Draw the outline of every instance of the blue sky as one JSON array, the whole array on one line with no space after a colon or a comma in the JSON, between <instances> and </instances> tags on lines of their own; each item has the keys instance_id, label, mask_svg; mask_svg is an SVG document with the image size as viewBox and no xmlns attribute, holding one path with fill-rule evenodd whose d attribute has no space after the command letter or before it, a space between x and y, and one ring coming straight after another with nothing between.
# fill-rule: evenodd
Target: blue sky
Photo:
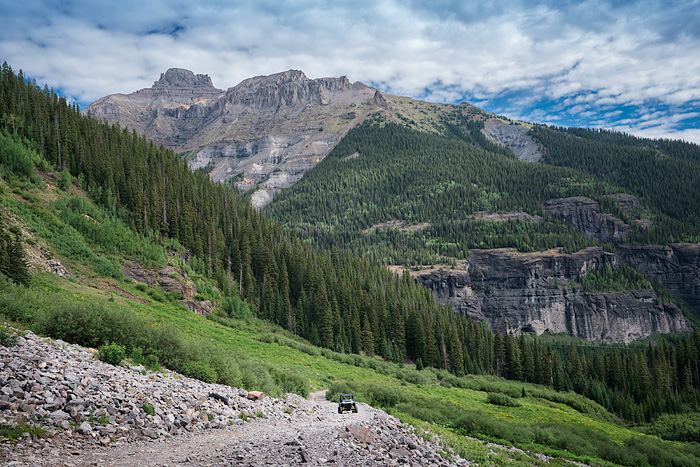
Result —
<instances>
[{"instance_id":1,"label":"blue sky","mask_svg":"<svg viewBox=\"0 0 700 467\"><path fill-rule=\"evenodd\" d=\"M455 103L466 100L487 110L516 119L561 125L609 128L649 137L678 138L700 143L700 0L686 1L549 1L387 0L334 2L310 0L204 1L141 1L0 0L0 60L85 105L112 92L128 93L151 85L168 67L180 67L211 76L215 86L226 89L249 77L298 68L311 78L343 75L376 87L385 92L437 102Z\"/></svg>"}]
</instances>

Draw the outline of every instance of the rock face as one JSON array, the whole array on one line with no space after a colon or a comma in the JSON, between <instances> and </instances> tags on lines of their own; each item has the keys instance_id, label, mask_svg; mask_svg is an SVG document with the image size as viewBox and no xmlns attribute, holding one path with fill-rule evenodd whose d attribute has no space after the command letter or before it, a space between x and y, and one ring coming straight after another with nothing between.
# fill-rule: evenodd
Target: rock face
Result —
<instances>
[{"instance_id":1,"label":"rock face","mask_svg":"<svg viewBox=\"0 0 700 467\"><path fill-rule=\"evenodd\" d=\"M270 201L275 193L297 181L304 173L325 157L344 134L371 113L388 108L390 104L382 97L377 99L376 90L361 83L351 83L346 77L310 79L297 70L250 78L225 91L215 88L208 75L197 75L184 69L170 69L151 87L128 95L114 94L94 102L84 112L133 129L159 144L187 154L191 169L206 169L216 182L225 181L243 172L237 183L242 190L257 186L266 194L253 197L257 206L262 207Z\"/></svg>"},{"instance_id":2,"label":"rock face","mask_svg":"<svg viewBox=\"0 0 700 467\"><path fill-rule=\"evenodd\" d=\"M143 267L136 261L126 260L122 266L122 271L125 278L129 278L136 282L150 286L159 286L166 292L175 292L179 294L184 298L195 296L195 291L194 284L182 274L182 271L171 266L165 266L157 270L148 269Z\"/></svg>"},{"instance_id":3,"label":"rock face","mask_svg":"<svg viewBox=\"0 0 700 467\"><path fill-rule=\"evenodd\" d=\"M215 89L209 76L201 74L196 75L188 70L176 68L171 68L161 75L160 79L154 83L152 90L164 90L168 91L174 89L193 89L197 92L209 92L218 93L220 90Z\"/></svg>"},{"instance_id":4,"label":"rock face","mask_svg":"<svg viewBox=\"0 0 700 467\"><path fill-rule=\"evenodd\" d=\"M490 140L510 148L518 157L521 160L532 162L538 162L542 159L542 154L538 147L537 143L528 135L529 127L522 125L512 124L496 118L490 118L484 122L484 127L481 132Z\"/></svg>"},{"instance_id":5,"label":"rock face","mask_svg":"<svg viewBox=\"0 0 700 467\"><path fill-rule=\"evenodd\" d=\"M620 256L605 252L600 248L589 248L571 255L554 252L520 254L511 249L485 250L471 250L469 261L458 270L441 270L419 275L418 280L433 291L437 299L443 304L450 303L456 312L474 319L487 321L491 329L506 332L541 334L546 331L554 333L565 333L585 339L606 342L627 342L658 333L681 333L691 331L691 326L677 306L667 303L657 304L657 294L652 290L640 290L617 293L588 293L575 284L589 269L606 264L617 267L623 260ZM668 279L683 283L677 273L683 266L667 264ZM640 262L651 253L636 251ZM697 285L700 276L696 269L694 277ZM624 258L634 257L630 251ZM687 254L697 261L700 257ZM656 272L664 269L657 265Z\"/></svg>"},{"instance_id":6,"label":"rock face","mask_svg":"<svg viewBox=\"0 0 700 467\"><path fill-rule=\"evenodd\" d=\"M700 315L700 244L672 244L667 246L618 246L618 253L624 262L634 267L649 278L656 278L665 287L682 299L694 309L696 313Z\"/></svg>"},{"instance_id":7,"label":"rock face","mask_svg":"<svg viewBox=\"0 0 700 467\"><path fill-rule=\"evenodd\" d=\"M589 237L603 243L608 243L626 237L632 233L632 227L610 214L600 212L600 205L595 201L585 197L571 197L549 200L544 203L544 207L545 211L552 213L571 223Z\"/></svg>"}]
</instances>

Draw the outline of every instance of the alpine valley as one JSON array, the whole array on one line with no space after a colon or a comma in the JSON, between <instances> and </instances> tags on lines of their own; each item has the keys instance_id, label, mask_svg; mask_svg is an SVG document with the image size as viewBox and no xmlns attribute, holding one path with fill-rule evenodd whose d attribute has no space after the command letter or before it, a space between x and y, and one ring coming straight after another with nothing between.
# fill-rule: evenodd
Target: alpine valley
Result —
<instances>
[{"instance_id":1,"label":"alpine valley","mask_svg":"<svg viewBox=\"0 0 700 467\"><path fill-rule=\"evenodd\" d=\"M399 272L409 266L413 276L433 291L441 304L450 304L457 313L486 323L502 333L561 333L603 342L628 342L660 333L685 333L692 329L688 320L700 315L700 246L692 244L700 233L700 147L680 142L644 140L616 133L543 127L491 115L467 103L459 105L434 104L386 94L361 83L350 83L345 77L310 79L296 70L248 79L225 91L214 88L208 76L171 68L152 87L126 95L110 95L93 103L82 112L129 128L184 155L191 169L207 172L215 182L231 181L274 220L322 247L346 249ZM611 274L599 277L606 266ZM627 272L640 279L628 281Z\"/></svg>"},{"instance_id":2,"label":"alpine valley","mask_svg":"<svg viewBox=\"0 0 700 467\"><path fill-rule=\"evenodd\" d=\"M679 141L643 139L615 132L543 126L491 114L469 104L436 104L388 94L342 77L310 79L297 70L250 78L226 90L216 88L209 77L181 69L166 70L151 88L103 97L83 110L4 62L0 78L0 392L0 462L15 466L97 463L291 465L552 465L691 466L700 464L700 225L700 147ZM336 405L317 399L325 390L328 401L352 392L361 413L336 414Z\"/></svg>"}]
</instances>

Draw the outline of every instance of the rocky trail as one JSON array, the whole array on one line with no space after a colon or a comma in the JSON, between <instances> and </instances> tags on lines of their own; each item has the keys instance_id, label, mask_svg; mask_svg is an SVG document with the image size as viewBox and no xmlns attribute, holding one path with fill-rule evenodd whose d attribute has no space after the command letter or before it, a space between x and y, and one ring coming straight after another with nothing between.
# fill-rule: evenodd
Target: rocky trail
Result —
<instances>
[{"instance_id":1,"label":"rocky trail","mask_svg":"<svg viewBox=\"0 0 700 467\"><path fill-rule=\"evenodd\" d=\"M0 427L24 425L43 428L45 436L25 434L15 441L0 437L0 464L10 466L208 466L229 465L252 466L323 465L348 466L401 465L427 466L470 465L466 460L447 454L438 439L426 440L416 435L411 427L381 411L360 402L357 413L337 414L337 403L325 400L325 391L311 394L308 400L292 393L278 399L235 388L193 380L169 371L149 372L138 366L115 367L97 360L93 350L27 333L12 347L0 346Z\"/></svg>"}]
</instances>

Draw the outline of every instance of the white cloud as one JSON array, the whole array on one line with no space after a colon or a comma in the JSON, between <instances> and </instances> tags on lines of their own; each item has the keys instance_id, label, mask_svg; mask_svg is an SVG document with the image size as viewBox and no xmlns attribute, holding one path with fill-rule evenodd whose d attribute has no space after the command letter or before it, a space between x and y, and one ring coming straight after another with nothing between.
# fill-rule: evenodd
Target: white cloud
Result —
<instances>
[{"instance_id":1,"label":"white cloud","mask_svg":"<svg viewBox=\"0 0 700 467\"><path fill-rule=\"evenodd\" d=\"M334 4L312 0L290 3L271 0L257 1L170 1L74 2L28 1L20 3L1 0L3 14L0 18L0 58L85 103L114 92L129 92L151 85L168 67L181 67L210 75L216 87L227 88L248 77L294 68L303 70L310 77L347 75L350 80L374 83L387 92L435 100L455 101L464 99L494 102L506 96L516 96L506 107L516 115L545 116L551 120L558 118L553 111L573 112L591 117L591 121L616 117L608 113L619 105L644 106L653 101L664 105L669 116L675 107L700 101L700 10L697 0L670 5L660 0L617 2L594 0L568 3L552 0L541 2L523 1L470 2L443 0L402 2L398 0L352 1ZM550 110L536 110L537 102Z\"/></svg>"}]
</instances>

